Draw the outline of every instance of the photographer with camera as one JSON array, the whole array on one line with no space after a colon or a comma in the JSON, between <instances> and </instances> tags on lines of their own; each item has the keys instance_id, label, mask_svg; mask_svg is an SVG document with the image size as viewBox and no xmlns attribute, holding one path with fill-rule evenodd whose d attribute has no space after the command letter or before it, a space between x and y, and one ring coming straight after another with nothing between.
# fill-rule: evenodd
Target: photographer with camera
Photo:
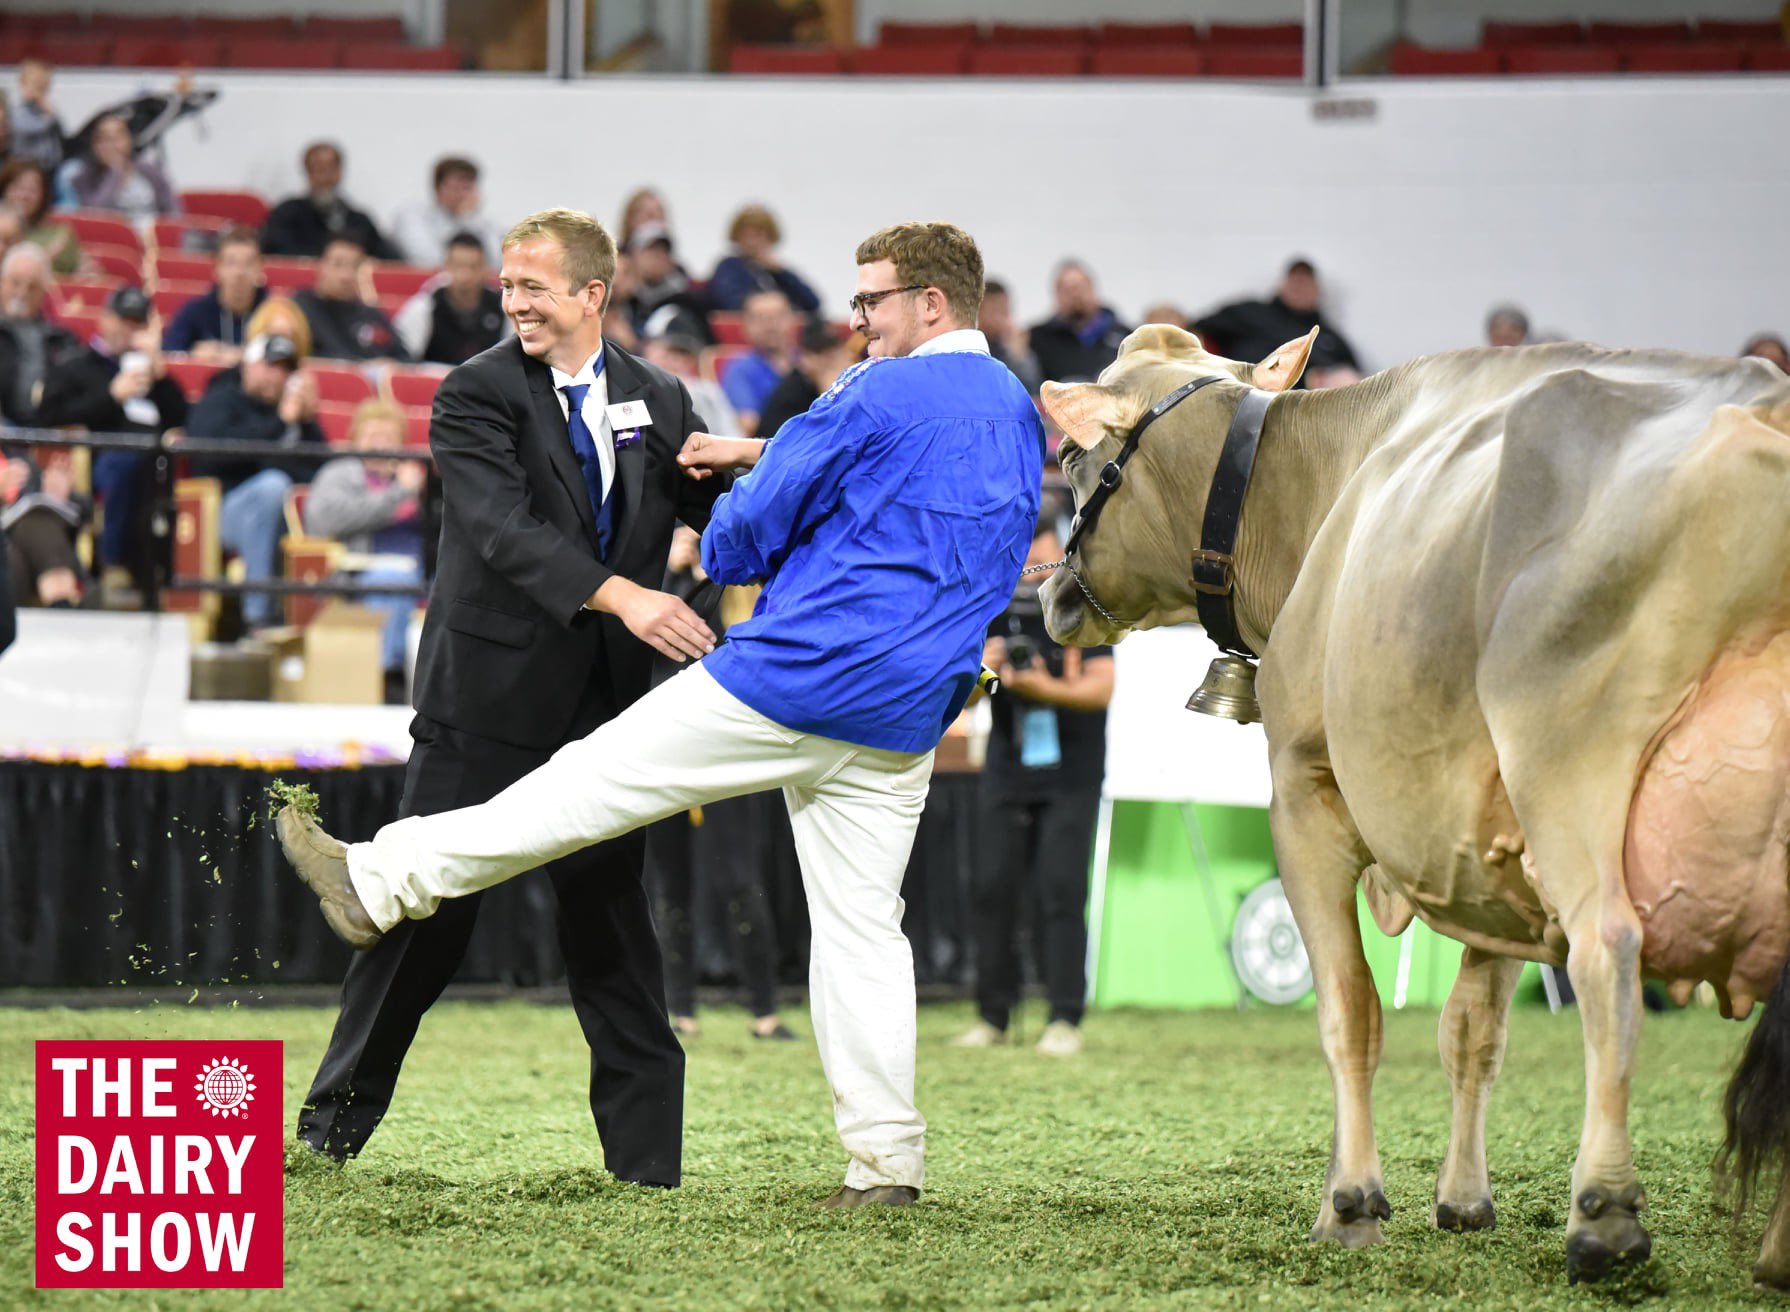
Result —
<instances>
[{"instance_id":1,"label":"photographer with camera","mask_svg":"<svg viewBox=\"0 0 1790 1312\"><path fill-rule=\"evenodd\" d=\"M1000 676L1001 692L991 700L993 721L982 778L981 814L985 858L973 872L971 892L979 1021L954 1043L962 1047L990 1047L1006 1042L1010 1014L1019 1001L1020 971L1017 941L1023 895L1036 893L1035 935L1049 1006L1049 1020L1037 1047L1048 1056L1072 1056L1082 1049L1080 1026L1086 992L1086 907L1090 856L1105 763L1106 710L1113 690L1112 648L1063 649L1047 633L1038 596L1043 573L1023 578L1008 609L991 624L983 661ZM1063 550L1048 512L1035 528L1027 566L1057 561Z\"/></svg>"}]
</instances>

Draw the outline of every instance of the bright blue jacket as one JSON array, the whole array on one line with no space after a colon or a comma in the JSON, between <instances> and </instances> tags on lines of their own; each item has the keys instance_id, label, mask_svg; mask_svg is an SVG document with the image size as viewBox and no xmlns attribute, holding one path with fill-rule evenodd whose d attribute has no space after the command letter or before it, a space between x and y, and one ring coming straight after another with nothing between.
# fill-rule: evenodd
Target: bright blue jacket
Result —
<instances>
[{"instance_id":1,"label":"bright blue jacket","mask_svg":"<svg viewBox=\"0 0 1790 1312\"><path fill-rule=\"evenodd\" d=\"M987 625L1007 605L1028 552L1039 504L1043 432L1028 392L1005 366L978 350L924 350L921 354L871 359L846 372L808 412L783 426L754 469L717 502L702 542L702 567L725 585L769 580L752 618L734 625L704 664L717 681L754 710L787 728L887 751L921 752L933 749L973 691ZM951 344L982 339L967 332Z\"/></svg>"}]
</instances>

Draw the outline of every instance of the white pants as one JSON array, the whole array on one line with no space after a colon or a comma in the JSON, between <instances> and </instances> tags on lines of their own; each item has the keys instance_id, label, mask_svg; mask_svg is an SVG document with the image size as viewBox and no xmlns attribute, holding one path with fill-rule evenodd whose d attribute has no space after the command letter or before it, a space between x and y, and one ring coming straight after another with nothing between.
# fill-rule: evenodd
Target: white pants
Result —
<instances>
[{"instance_id":1,"label":"white pants","mask_svg":"<svg viewBox=\"0 0 1790 1312\"><path fill-rule=\"evenodd\" d=\"M929 786L933 755L882 751L788 730L741 703L699 664L678 674L588 736L569 745L485 804L387 824L370 843L349 845L348 863L355 890L381 930L433 913L441 899L479 891L548 862L693 806L781 786L789 810L811 918L810 1004L817 1045L833 1094L837 1131L851 1157L844 1183L855 1188L922 1184L924 1121L914 1104L915 994L911 949L901 929L901 884Z\"/></svg>"}]
</instances>

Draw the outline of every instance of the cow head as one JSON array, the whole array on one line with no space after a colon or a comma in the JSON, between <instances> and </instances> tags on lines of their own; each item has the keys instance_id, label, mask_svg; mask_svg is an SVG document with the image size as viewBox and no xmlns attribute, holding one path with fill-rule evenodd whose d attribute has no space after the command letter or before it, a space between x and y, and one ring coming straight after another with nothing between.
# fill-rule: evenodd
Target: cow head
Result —
<instances>
[{"instance_id":1,"label":"cow head","mask_svg":"<svg viewBox=\"0 0 1790 1312\"><path fill-rule=\"evenodd\" d=\"M1122 484L1109 498L1093 528L1083 534L1069 568L1055 572L1041 592L1047 626L1058 642L1083 646L1115 641L1129 631L1194 620L1197 612L1189 577L1192 553L1198 546L1207 493L1241 385L1275 392L1292 386L1302 373L1318 330L1287 343L1259 364L1238 363L1207 352L1194 334L1169 325L1146 325L1127 337L1115 361L1094 384L1043 384L1042 404L1065 433L1058 455L1080 511L1098 484L1101 467L1117 455L1127 434L1159 400L1186 382L1213 374L1237 380L1205 387L1156 420L1125 468ZM1118 623L1109 622L1088 602L1088 591Z\"/></svg>"}]
</instances>

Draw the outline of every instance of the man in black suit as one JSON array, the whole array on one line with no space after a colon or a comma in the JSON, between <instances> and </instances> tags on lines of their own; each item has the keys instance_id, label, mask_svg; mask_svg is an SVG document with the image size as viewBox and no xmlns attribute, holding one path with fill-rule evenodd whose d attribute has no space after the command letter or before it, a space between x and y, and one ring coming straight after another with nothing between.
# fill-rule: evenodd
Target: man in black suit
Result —
<instances>
[{"instance_id":1,"label":"man in black suit","mask_svg":"<svg viewBox=\"0 0 1790 1312\"><path fill-rule=\"evenodd\" d=\"M687 435L704 427L679 380L602 340L602 318L616 266L614 242L595 219L571 210L549 210L521 221L504 239L502 275L505 311L518 332L449 373L435 399L430 442L444 488L443 528L417 667L416 714L401 815L434 814L487 800L647 692L654 651L679 661L712 651L714 634L682 600L659 591L675 520L701 531L722 485L683 478L675 459ZM659 950L642 884L643 838L637 833L548 865L558 899L560 939L576 1014L592 1051L590 1101L609 1170L623 1180L667 1187L680 1183L683 1054L667 1020ZM299 1138L338 1160L356 1154L380 1123L420 1018L452 977L471 934L478 898L465 898L430 920L410 922L352 960L336 1030L299 1118Z\"/></svg>"}]
</instances>

